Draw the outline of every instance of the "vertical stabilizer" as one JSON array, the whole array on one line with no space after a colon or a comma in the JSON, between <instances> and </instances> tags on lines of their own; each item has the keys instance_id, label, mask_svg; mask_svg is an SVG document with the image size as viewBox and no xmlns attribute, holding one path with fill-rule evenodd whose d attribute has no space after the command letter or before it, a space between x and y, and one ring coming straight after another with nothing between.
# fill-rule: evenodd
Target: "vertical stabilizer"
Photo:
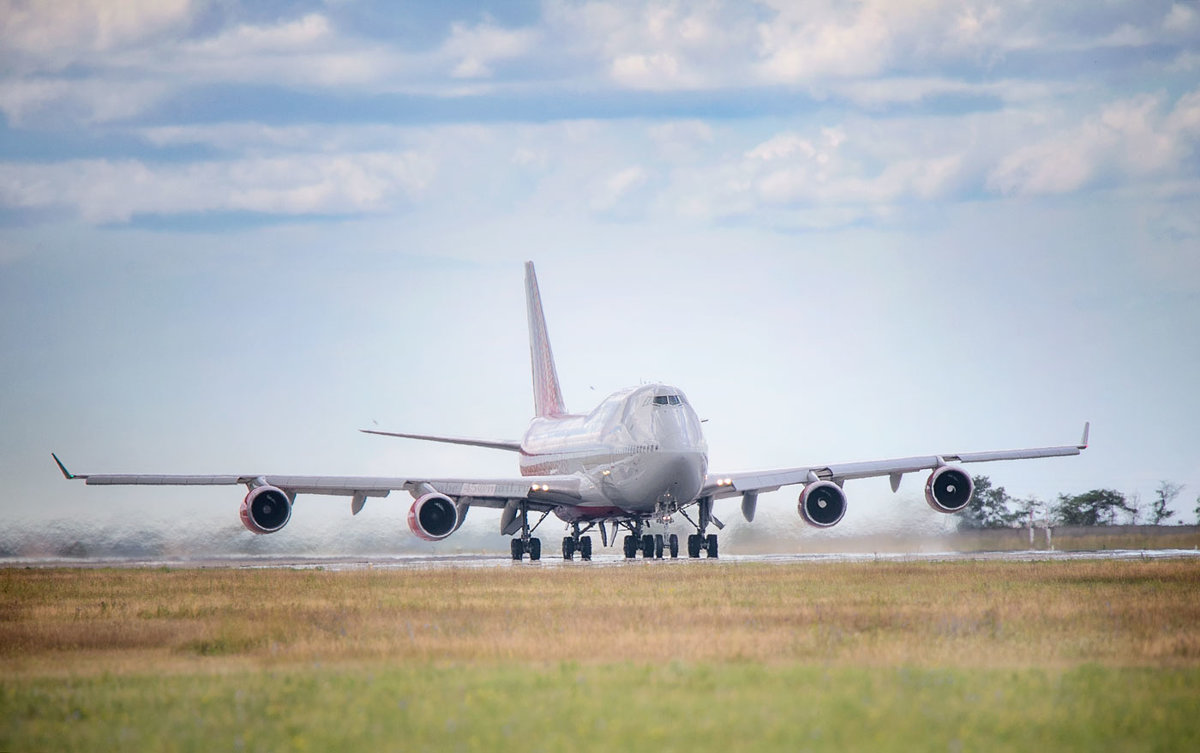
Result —
<instances>
[{"instance_id":1,"label":"vertical stabilizer","mask_svg":"<svg viewBox=\"0 0 1200 753\"><path fill-rule=\"evenodd\" d=\"M539 417L553 417L565 415L565 409L549 340L533 262L527 262L525 279L535 410L535 415Z\"/></svg>"}]
</instances>

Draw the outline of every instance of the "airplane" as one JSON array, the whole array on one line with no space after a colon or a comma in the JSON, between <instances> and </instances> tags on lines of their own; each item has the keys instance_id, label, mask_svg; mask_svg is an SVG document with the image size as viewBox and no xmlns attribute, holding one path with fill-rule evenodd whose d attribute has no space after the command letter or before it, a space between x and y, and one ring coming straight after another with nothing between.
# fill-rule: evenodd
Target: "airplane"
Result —
<instances>
[{"instance_id":1,"label":"airplane","mask_svg":"<svg viewBox=\"0 0 1200 753\"><path fill-rule=\"evenodd\" d=\"M696 529L685 541L688 558L718 558L718 536L707 529L725 527L713 514L713 501L739 496L745 521L754 520L759 495L788 486L801 486L797 504L799 517L810 526L829 529L843 519L847 508L845 481L887 475L894 493L905 474L929 471L924 495L932 510L953 514L967 507L975 487L961 464L1077 455L1088 446L1089 422L1078 445L937 455L741 472L709 472L706 442L699 417L684 393L674 386L656 383L627 387L608 396L587 414L570 414L564 406L533 262L525 263L525 283L535 414L521 440L499 440L361 429L369 434L497 449L519 454L519 478L341 477L258 474L210 475L72 474L54 452L52 456L64 477L91 485L245 485L248 491L240 506L241 523L254 534L273 534L287 526L298 494L349 496L353 516L362 510L367 498L387 497L392 491L407 491L413 500L406 519L411 532L425 541L442 541L461 527L471 507L500 508L500 532L511 537L512 560L541 559L541 540L532 535L551 513L566 523L569 533L562 540L563 560L592 558L592 542L588 532L598 528L603 546L613 546L622 529L625 559L679 557L678 534L650 533L651 524L668 524L677 512Z\"/></svg>"}]
</instances>

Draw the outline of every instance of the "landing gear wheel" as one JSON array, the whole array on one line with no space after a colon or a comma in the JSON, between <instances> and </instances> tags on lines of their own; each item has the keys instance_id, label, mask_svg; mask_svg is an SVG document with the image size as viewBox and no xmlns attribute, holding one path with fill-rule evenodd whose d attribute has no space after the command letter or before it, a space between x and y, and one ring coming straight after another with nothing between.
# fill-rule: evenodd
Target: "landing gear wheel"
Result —
<instances>
[{"instance_id":1,"label":"landing gear wheel","mask_svg":"<svg viewBox=\"0 0 1200 753\"><path fill-rule=\"evenodd\" d=\"M679 540L677 534L670 534L668 541L668 547L671 559L678 558L679 552Z\"/></svg>"},{"instance_id":2,"label":"landing gear wheel","mask_svg":"<svg viewBox=\"0 0 1200 753\"><path fill-rule=\"evenodd\" d=\"M708 534L707 539L706 553L708 558L718 558L718 539L716 534Z\"/></svg>"},{"instance_id":3,"label":"landing gear wheel","mask_svg":"<svg viewBox=\"0 0 1200 753\"><path fill-rule=\"evenodd\" d=\"M664 538L660 533L654 536L654 543L655 559L662 559L664 554Z\"/></svg>"},{"instance_id":4,"label":"landing gear wheel","mask_svg":"<svg viewBox=\"0 0 1200 753\"><path fill-rule=\"evenodd\" d=\"M687 543L687 549L689 558L697 558L700 556L701 542L702 537L698 534L692 534L688 536Z\"/></svg>"},{"instance_id":5,"label":"landing gear wheel","mask_svg":"<svg viewBox=\"0 0 1200 753\"><path fill-rule=\"evenodd\" d=\"M540 560L541 552L541 543L539 538L531 538L528 545L530 560L532 561L536 561Z\"/></svg>"},{"instance_id":6,"label":"landing gear wheel","mask_svg":"<svg viewBox=\"0 0 1200 753\"><path fill-rule=\"evenodd\" d=\"M580 538L578 543L581 559L585 561L590 561L592 556L592 541L590 536L584 536Z\"/></svg>"},{"instance_id":7,"label":"landing gear wheel","mask_svg":"<svg viewBox=\"0 0 1200 753\"><path fill-rule=\"evenodd\" d=\"M648 534L642 537L642 547L643 557L648 559L654 557L654 552L655 548L654 537Z\"/></svg>"},{"instance_id":8,"label":"landing gear wheel","mask_svg":"<svg viewBox=\"0 0 1200 753\"><path fill-rule=\"evenodd\" d=\"M564 537L562 541L562 549L563 559L568 561L573 559L576 548L574 539L570 537Z\"/></svg>"},{"instance_id":9,"label":"landing gear wheel","mask_svg":"<svg viewBox=\"0 0 1200 753\"><path fill-rule=\"evenodd\" d=\"M513 561L520 561L523 559L524 551L524 545L522 541L516 537L511 540L511 556Z\"/></svg>"},{"instance_id":10,"label":"landing gear wheel","mask_svg":"<svg viewBox=\"0 0 1200 753\"><path fill-rule=\"evenodd\" d=\"M635 558L638 548L639 539L632 535L626 535L623 541L625 559L631 559Z\"/></svg>"}]
</instances>

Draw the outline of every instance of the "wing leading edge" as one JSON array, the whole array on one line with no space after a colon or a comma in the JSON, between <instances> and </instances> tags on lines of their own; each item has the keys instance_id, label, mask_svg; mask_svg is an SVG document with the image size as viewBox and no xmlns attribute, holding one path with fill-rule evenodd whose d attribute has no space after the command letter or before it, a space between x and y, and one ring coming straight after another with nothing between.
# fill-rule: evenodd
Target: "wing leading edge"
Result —
<instances>
[{"instance_id":1,"label":"wing leading edge","mask_svg":"<svg viewBox=\"0 0 1200 753\"><path fill-rule=\"evenodd\" d=\"M417 496L429 488L447 496L479 506L504 508L511 500L528 500L536 506L575 505L581 500L580 479L573 476L535 476L511 478L472 479L456 478L299 476L262 474L220 475L127 474L75 474L70 472L56 454L51 454L66 479L83 481L89 485L158 486L197 486L244 485L248 487L272 486L290 495L307 494L360 497L386 497L393 491L403 490Z\"/></svg>"},{"instance_id":2,"label":"wing leading edge","mask_svg":"<svg viewBox=\"0 0 1200 753\"><path fill-rule=\"evenodd\" d=\"M521 452L521 442L514 440L499 440L449 436L394 432L366 429L360 429L359 432L376 435L420 440L504 450L517 452Z\"/></svg>"},{"instance_id":3,"label":"wing leading edge","mask_svg":"<svg viewBox=\"0 0 1200 753\"><path fill-rule=\"evenodd\" d=\"M743 494L775 491L784 486L807 483L818 480L840 482L847 480L885 476L890 476L894 492L898 487L901 477L907 473L936 469L945 465L1078 455L1087 448L1091 422L1085 424L1082 438L1078 444L1049 447L967 453L950 453L873 461L732 473L710 473L700 495L724 498Z\"/></svg>"}]
</instances>

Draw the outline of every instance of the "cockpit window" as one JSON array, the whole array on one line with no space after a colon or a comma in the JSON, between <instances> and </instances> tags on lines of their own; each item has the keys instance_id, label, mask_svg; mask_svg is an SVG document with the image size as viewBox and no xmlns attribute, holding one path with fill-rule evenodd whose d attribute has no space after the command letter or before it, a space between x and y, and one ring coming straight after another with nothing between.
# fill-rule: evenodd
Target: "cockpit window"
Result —
<instances>
[{"instance_id":1,"label":"cockpit window","mask_svg":"<svg viewBox=\"0 0 1200 753\"><path fill-rule=\"evenodd\" d=\"M656 405L680 405L682 401L678 395L663 395L661 396L655 396L652 402Z\"/></svg>"}]
</instances>

